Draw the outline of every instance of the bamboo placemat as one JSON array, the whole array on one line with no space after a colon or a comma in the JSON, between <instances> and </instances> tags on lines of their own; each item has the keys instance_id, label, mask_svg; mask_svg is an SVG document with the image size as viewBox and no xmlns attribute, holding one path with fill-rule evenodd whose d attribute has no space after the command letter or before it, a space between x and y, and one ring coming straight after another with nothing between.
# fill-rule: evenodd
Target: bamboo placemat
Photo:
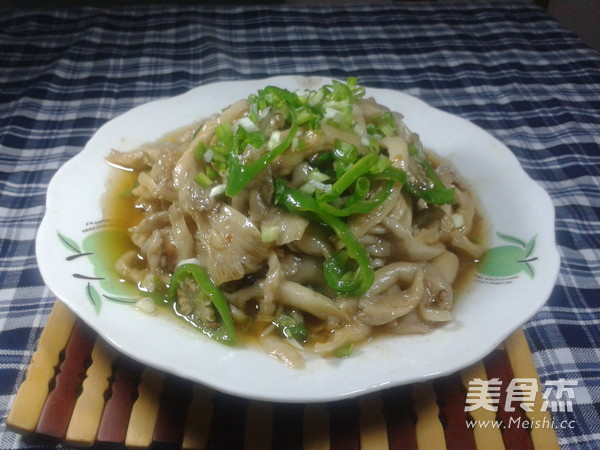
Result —
<instances>
[{"instance_id":1,"label":"bamboo placemat","mask_svg":"<svg viewBox=\"0 0 600 450\"><path fill-rule=\"evenodd\" d=\"M349 400L312 404L277 404L243 399L210 390L194 383L146 367L114 351L60 302L56 302L42 334L25 379L16 396L7 423L12 430L48 441L79 447L104 446L139 448L230 449L377 449L558 449L557 439L551 427L468 428L465 420L514 420L551 421L548 412L542 410L539 395L530 413L518 407L512 412L503 411L493 412L481 407L465 413L465 397L470 380L499 378L505 382L514 378L539 379L523 331L516 332L499 348L481 362L458 373L431 381L395 388Z\"/></svg>"}]
</instances>

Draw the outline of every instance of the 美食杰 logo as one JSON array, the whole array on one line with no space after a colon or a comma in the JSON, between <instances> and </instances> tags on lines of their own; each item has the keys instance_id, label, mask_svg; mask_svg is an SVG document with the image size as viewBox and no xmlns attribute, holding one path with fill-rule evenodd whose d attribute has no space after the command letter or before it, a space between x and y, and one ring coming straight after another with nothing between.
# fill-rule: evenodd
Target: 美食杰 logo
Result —
<instances>
[{"instance_id":1,"label":"\u7f8e\u98df\u6770 logo","mask_svg":"<svg viewBox=\"0 0 600 450\"><path fill-rule=\"evenodd\" d=\"M506 384L498 378L487 380L476 378L469 381L464 411L470 413L482 409L496 413L501 409L506 412L514 412L517 408L527 412L535 411L537 403L540 412L572 412L575 398L575 388L578 384L577 380L560 379L546 381L541 389L537 378L515 378ZM500 419L489 419L484 420L472 418L467 419L466 426L470 428L556 428L571 428L575 426L574 421L568 420L556 423L550 416L534 419L529 419L525 416L518 415L509 417L508 421L504 422ZM541 394L541 405L537 397Z\"/></svg>"}]
</instances>

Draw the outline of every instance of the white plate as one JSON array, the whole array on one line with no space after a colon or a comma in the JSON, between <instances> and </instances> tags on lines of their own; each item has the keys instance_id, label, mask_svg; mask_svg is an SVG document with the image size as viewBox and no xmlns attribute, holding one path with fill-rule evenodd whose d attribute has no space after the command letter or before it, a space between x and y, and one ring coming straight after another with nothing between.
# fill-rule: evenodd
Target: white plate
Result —
<instances>
[{"instance_id":1,"label":"white plate","mask_svg":"<svg viewBox=\"0 0 600 450\"><path fill-rule=\"evenodd\" d=\"M383 89L367 89L367 95L405 116L406 124L421 136L424 145L450 161L471 184L479 198L490 227L490 246L501 248L494 250L497 263L503 257L511 258L508 264L492 265L482 270L454 308L456 321L428 335L381 338L362 346L352 357L343 359L310 359L304 369L290 369L255 348L229 348L202 336L178 322L142 313L129 306L112 301L101 280L81 278L97 276L92 263L93 255L86 255L85 239L104 227L100 199L104 192L109 168L104 159L111 149L130 150L146 142L156 140L171 131L210 115L269 84L291 89L318 87L331 81L313 77L279 77L265 80L223 82L200 87L179 96L142 105L111 121L98 130L82 152L62 167L50 183L47 200L47 210L38 233L37 252L40 270L48 287L80 317L120 351L146 364L234 395L270 401L301 402L326 401L351 397L392 386L416 382L454 372L481 359L539 310L550 294L558 274L559 258L555 245L554 210L548 195L526 175L509 149L480 128L462 119L433 108L419 100L402 93Z\"/></svg>"}]
</instances>

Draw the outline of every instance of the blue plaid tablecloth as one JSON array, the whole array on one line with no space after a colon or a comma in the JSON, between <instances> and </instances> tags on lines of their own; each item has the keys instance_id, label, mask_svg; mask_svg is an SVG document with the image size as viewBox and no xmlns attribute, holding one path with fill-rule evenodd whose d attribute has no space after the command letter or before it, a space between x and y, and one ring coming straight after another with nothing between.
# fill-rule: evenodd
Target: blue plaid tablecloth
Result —
<instances>
[{"instance_id":1,"label":"blue plaid tablecloth","mask_svg":"<svg viewBox=\"0 0 600 450\"><path fill-rule=\"evenodd\" d=\"M42 447L6 429L4 422L55 298L45 286L35 261L35 233L44 213L46 188L59 167L79 152L100 125L135 106L154 99L171 96L214 81L265 77L284 74L322 75L339 78L357 76L363 85L401 90L442 109L472 121L503 141L516 155L526 172L549 193L556 209L556 235L562 262L557 283L547 304L524 327L541 380L577 380L572 412L552 412L555 423L570 423L573 427L555 427L562 448L600 448L600 56L533 3L454 3L450 2L306 7L280 5L220 7L183 6L21 11L0 9L0 449Z\"/></svg>"}]
</instances>

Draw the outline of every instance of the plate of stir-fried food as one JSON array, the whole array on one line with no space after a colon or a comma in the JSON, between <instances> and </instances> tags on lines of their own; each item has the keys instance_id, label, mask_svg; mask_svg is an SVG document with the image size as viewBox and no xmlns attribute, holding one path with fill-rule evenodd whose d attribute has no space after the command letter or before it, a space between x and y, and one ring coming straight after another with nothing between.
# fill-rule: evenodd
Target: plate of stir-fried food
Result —
<instances>
[{"instance_id":1,"label":"plate of stir-fried food","mask_svg":"<svg viewBox=\"0 0 600 450\"><path fill-rule=\"evenodd\" d=\"M474 124L436 109L411 96L396 91L362 86L356 79L336 80L301 76L225 82L201 86L182 95L142 105L102 126L78 156L62 167L49 186L46 215L39 230L37 252L41 273L52 291L114 347L144 363L235 395L274 401L320 401L337 399L451 373L483 357L544 305L559 271L554 239L553 207L546 193L526 175L508 148Z\"/></svg>"}]
</instances>

